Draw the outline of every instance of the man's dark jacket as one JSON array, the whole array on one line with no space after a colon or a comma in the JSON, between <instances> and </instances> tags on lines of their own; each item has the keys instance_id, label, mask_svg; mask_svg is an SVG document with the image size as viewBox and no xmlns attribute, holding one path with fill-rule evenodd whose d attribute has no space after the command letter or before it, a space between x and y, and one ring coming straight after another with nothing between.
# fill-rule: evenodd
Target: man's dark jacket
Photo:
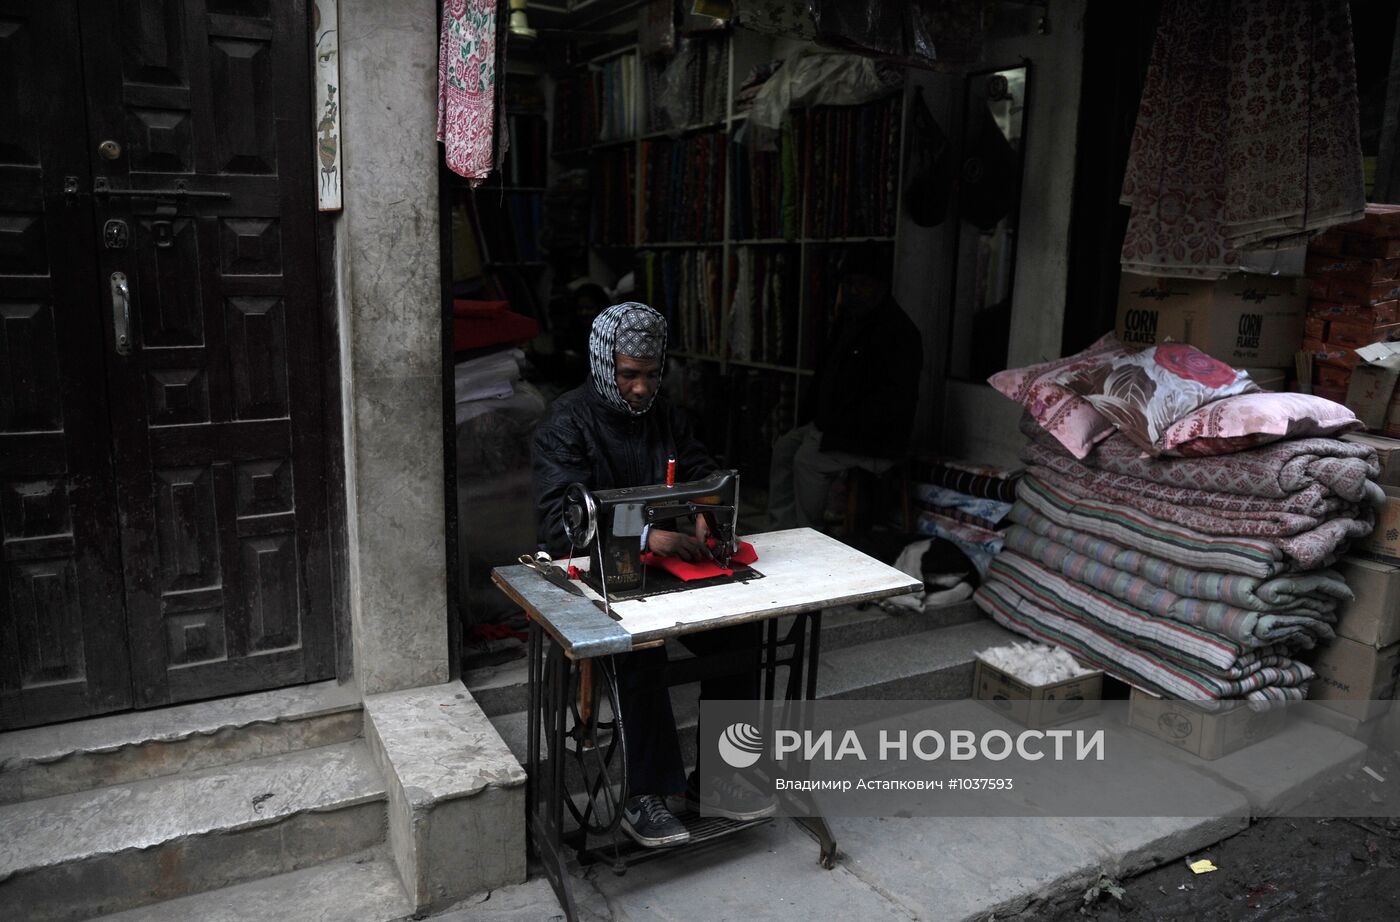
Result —
<instances>
[{"instance_id":1,"label":"man's dark jacket","mask_svg":"<svg viewBox=\"0 0 1400 922\"><path fill-rule=\"evenodd\" d=\"M579 482L594 490L641 486L665 482L667 459L677 459L677 482L703 478L716 469L685 417L659 393L647 413L636 417L610 406L587 382L557 398L533 435L532 470L537 512L537 532L540 546L559 558L570 550L563 526L564 494L570 483Z\"/></svg>"},{"instance_id":2,"label":"man's dark jacket","mask_svg":"<svg viewBox=\"0 0 1400 922\"><path fill-rule=\"evenodd\" d=\"M877 457L897 458L906 451L914 419L923 354L921 332L893 299L887 296L865 316L838 320L825 346L817 368L815 384L814 422L822 434L821 449Z\"/></svg>"}]
</instances>

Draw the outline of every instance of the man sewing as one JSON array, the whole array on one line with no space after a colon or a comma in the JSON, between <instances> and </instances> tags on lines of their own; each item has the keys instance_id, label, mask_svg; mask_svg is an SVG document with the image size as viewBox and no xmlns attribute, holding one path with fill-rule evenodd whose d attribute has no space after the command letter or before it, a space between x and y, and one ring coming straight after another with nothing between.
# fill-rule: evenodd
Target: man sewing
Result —
<instances>
[{"instance_id":1,"label":"man sewing","mask_svg":"<svg viewBox=\"0 0 1400 922\"><path fill-rule=\"evenodd\" d=\"M890 294L891 261L884 251L869 248L850 250L842 262L836 300L836 319L819 357L812 386L814 419L776 438L770 468L769 517L773 528L823 527L829 490L836 477L856 467L881 475L906 451L914 419L923 354L921 333Z\"/></svg>"},{"instance_id":2,"label":"man sewing","mask_svg":"<svg viewBox=\"0 0 1400 922\"><path fill-rule=\"evenodd\" d=\"M532 463L540 546L558 560L571 552L563 521L565 491L571 483L579 482L592 490L634 487L665 482L668 460L675 459L677 482L703 478L716 468L684 416L659 393L666 348L666 323L661 314L644 304L629 302L608 307L593 321L589 341L590 380L557 398L534 433ZM617 672L630 792L621 827L642 846L674 846L689 840L689 832L667 807L665 796L684 792L688 807L744 821L772 813L773 803L736 781L715 777L703 793L698 788L699 769L686 779L668 689L644 687L647 675L667 663L664 646L625 654L617 660ZM701 681L701 699L748 700L758 697L758 624L749 624L686 635L679 641L697 657L736 650L725 674ZM692 562L708 556L704 520L697 518L694 534L655 527L643 534L644 550Z\"/></svg>"}]
</instances>

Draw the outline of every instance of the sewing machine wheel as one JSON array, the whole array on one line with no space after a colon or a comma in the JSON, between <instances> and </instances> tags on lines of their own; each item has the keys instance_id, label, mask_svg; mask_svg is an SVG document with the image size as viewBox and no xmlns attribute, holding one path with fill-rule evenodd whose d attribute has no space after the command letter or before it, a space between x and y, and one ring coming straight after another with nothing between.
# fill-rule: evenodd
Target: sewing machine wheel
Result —
<instances>
[{"instance_id":1,"label":"sewing machine wheel","mask_svg":"<svg viewBox=\"0 0 1400 922\"><path fill-rule=\"evenodd\" d=\"M572 483L566 490L564 501L564 531L571 544L577 548L588 548L596 533L598 516L596 501L590 492L580 483Z\"/></svg>"},{"instance_id":2,"label":"sewing machine wheel","mask_svg":"<svg viewBox=\"0 0 1400 922\"><path fill-rule=\"evenodd\" d=\"M621 820L628 791L625 735L616 717L620 709L616 677L611 656L575 663L571 671L566 750L582 783L582 791L567 790L566 804L581 828L598 835L609 835L616 830Z\"/></svg>"}]
</instances>

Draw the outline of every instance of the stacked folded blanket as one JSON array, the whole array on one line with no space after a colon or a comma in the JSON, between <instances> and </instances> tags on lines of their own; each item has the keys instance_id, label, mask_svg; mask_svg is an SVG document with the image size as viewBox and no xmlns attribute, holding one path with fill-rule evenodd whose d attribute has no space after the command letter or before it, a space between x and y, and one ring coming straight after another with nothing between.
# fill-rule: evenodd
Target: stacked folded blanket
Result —
<instances>
[{"instance_id":1,"label":"stacked folded blanket","mask_svg":"<svg viewBox=\"0 0 1400 922\"><path fill-rule=\"evenodd\" d=\"M971 560L980 574L985 574L993 558L1002 548L1006 517L1012 506L1021 470L1007 470L961 462L944 461L932 465L923 472L923 479L913 484L912 493L918 508L916 527L919 533L953 543Z\"/></svg>"},{"instance_id":2,"label":"stacked folded blanket","mask_svg":"<svg viewBox=\"0 0 1400 922\"><path fill-rule=\"evenodd\" d=\"M1338 604L1353 598L1341 575L1328 568L1353 540L1370 532L1381 492L1373 481L1380 469L1370 447L1328 438L1297 438L1229 454L1197 458L1150 457L1120 433L1112 435L1080 459L1034 423L1027 423L1026 469L1006 521L1011 525L975 599L1001 625L1041 641L1063 645L1082 660L1149 692L1190 699L1286 700L1304 698L1312 671L1291 656L1332 638Z\"/></svg>"}]
</instances>

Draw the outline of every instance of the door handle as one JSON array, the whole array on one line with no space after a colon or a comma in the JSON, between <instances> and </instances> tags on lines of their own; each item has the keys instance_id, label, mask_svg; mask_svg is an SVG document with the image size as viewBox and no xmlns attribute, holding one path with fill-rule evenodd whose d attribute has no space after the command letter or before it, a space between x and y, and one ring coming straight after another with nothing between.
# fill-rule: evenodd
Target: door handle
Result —
<instances>
[{"instance_id":1,"label":"door handle","mask_svg":"<svg viewBox=\"0 0 1400 922\"><path fill-rule=\"evenodd\" d=\"M113 272L110 278L110 285L112 301L114 336L114 350L119 355L125 356L131 354L130 323L130 299L127 278L123 272Z\"/></svg>"},{"instance_id":2,"label":"door handle","mask_svg":"<svg viewBox=\"0 0 1400 922\"><path fill-rule=\"evenodd\" d=\"M93 194L99 196L122 196L144 198L174 198L182 201L188 198L203 198L225 200L232 199L232 194L227 192L194 190L189 189L186 181L182 179L176 181L173 187L164 189L113 189L106 177L97 177L94 182Z\"/></svg>"}]
</instances>

